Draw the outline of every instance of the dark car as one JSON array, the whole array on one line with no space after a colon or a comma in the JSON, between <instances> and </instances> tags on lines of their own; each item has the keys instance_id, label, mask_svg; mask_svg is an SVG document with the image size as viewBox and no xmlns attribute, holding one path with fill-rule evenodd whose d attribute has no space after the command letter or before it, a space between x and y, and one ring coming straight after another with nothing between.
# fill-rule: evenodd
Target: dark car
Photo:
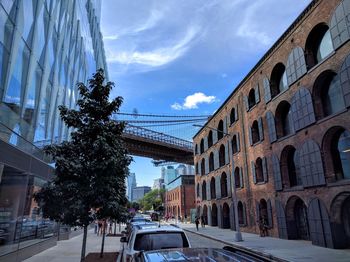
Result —
<instances>
[{"instance_id":1,"label":"dark car","mask_svg":"<svg viewBox=\"0 0 350 262\"><path fill-rule=\"evenodd\" d=\"M135 261L146 262L152 262L175 261L191 261L226 262L259 262L274 261L263 257L261 257L258 255L243 251L241 251L231 247L225 247L224 249L214 248L194 248L172 249L161 250L142 252L135 256Z\"/></svg>"}]
</instances>

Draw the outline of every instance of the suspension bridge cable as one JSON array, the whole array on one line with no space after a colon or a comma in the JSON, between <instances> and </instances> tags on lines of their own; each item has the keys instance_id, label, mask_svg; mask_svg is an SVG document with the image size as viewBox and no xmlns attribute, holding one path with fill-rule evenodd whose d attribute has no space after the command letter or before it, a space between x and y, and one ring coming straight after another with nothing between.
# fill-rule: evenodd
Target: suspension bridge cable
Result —
<instances>
[{"instance_id":1,"label":"suspension bridge cable","mask_svg":"<svg viewBox=\"0 0 350 262\"><path fill-rule=\"evenodd\" d=\"M149 114L144 114L132 113L118 112L114 114L121 115L123 115L139 117L155 117L172 118L205 118L207 119L212 116L210 115L167 115Z\"/></svg>"}]
</instances>

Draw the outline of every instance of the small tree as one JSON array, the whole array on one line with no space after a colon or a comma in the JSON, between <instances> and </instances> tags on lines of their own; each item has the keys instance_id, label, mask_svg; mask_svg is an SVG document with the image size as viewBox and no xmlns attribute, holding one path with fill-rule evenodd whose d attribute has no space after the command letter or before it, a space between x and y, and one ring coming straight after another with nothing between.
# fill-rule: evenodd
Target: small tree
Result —
<instances>
[{"instance_id":1,"label":"small tree","mask_svg":"<svg viewBox=\"0 0 350 262\"><path fill-rule=\"evenodd\" d=\"M118 111L123 99L119 96L109 102L109 94L114 85L111 81L104 85L104 74L102 68L95 73L86 86L82 83L78 83L80 98L77 102L78 110L69 109L64 106L59 106L60 116L68 128L73 128L70 141L66 141L58 145L51 145L44 149L52 156L56 166L54 179L44 187L35 196L36 201L41 204L44 216L71 226L82 226L84 230L81 257L81 261L84 261L85 257L87 230L88 225L94 220L93 211L99 209L98 216L124 203L126 170L131 161L131 157L127 155L121 136L125 126L124 122L118 122L111 120L112 114Z\"/></svg>"},{"instance_id":2,"label":"small tree","mask_svg":"<svg viewBox=\"0 0 350 262\"><path fill-rule=\"evenodd\" d=\"M152 190L146 194L145 194L143 198L139 200L140 205L141 205L143 210L149 210L153 208L154 209L162 205L162 203L163 195L165 191L164 189L155 189L153 190Z\"/></svg>"}]
</instances>

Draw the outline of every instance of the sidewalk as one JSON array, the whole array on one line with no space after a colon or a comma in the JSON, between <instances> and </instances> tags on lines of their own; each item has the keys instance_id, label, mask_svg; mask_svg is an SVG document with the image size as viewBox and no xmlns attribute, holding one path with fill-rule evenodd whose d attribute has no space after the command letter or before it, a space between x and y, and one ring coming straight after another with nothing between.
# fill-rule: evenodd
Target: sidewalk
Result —
<instances>
[{"instance_id":1,"label":"sidewalk","mask_svg":"<svg viewBox=\"0 0 350 262\"><path fill-rule=\"evenodd\" d=\"M68 240L58 241L57 245L42 252L24 261L27 262L79 262L80 260L83 234L81 234ZM102 237L94 234L94 229L90 229L87 236L86 255L92 252L100 252L101 247ZM120 247L120 242L119 237L106 237L105 239L104 252L115 252L119 251Z\"/></svg>"},{"instance_id":2,"label":"sidewalk","mask_svg":"<svg viewBox=\"0 0 350 262\"><path fill-rule=\"evenodd\" d=\"M303 261L308 262L312 261L323 262L329 261L336 262L346 262L350 261L350 250L340 250L324 248L312 245L310 241L294 240L286 240L277 238L267 237L263 238L255 234L247 233L242 233L243 242L233 242L233 231L226 229L221 229L217 227L205 226L205 228L201 228L197 231L194 224L190 224L178 223L178 226L187 231L215 240L219 241L225 244L234 246L248 250L252 250L266 256L283 261Z\"/></svg>"}]
</instances>

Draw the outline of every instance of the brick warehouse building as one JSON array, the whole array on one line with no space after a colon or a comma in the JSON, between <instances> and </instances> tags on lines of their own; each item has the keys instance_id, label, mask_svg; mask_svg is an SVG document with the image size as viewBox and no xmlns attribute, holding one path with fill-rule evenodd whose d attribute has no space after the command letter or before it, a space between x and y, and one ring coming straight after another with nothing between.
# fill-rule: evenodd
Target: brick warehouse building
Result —
<instances>
[{"instance_id":1,"label":"brick warehouse building","mask_svg":"<svg viewBox=\"0 0 350 262\"><path fill-rule=\"evenodd\" d=\"M258 221L264 218L269 226L269 235L286 239L298 239L309 240L316 245L332 248L350 248L350 49L350 23L348 19L350 12L350 0L314 0L277 41L241 82L206 124L194 137L194 155L196 175L195 179L197 211L207 219L209 225L235 229L232 199L232 188L235 183L237 191L238 209L238 219L242 232L259 233ZM231 174L230 154L233 154L234 177Z\"/></svg>"},{"instance_id":2,"label":"brick warehouse building","mask_svg":"<svg viewBox=\"0 0 350 262\"><path fill-rule=\"evenodd\" d=\"M189 220L191 214L190 210L195 208L195 194L194 190L195 179L193 175L181 175L176 178L172 181L166 186L165 209L166 216L171 217L184 219L186 216Z\"/></svg>"}]
</instances>

